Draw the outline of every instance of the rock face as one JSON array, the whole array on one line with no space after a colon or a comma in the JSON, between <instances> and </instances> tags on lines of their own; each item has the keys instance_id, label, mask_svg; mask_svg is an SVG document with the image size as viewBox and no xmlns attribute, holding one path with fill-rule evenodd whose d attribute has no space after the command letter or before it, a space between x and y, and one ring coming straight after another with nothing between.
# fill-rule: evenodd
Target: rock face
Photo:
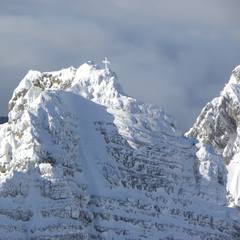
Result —
<instances>
[{"instance_id":1,"label":"rock face","mask_svg":"<svg viewBox=\"0 0 240 240\"><path fill-rule=\"evenodd\" d=\"M0 126L0 239L117 239L121 240L158 239L240 239L240 222L238 209L228 207L229 202L226 196L227 170L222 159L211 146L201 142L195 145L194 141L182 136L171 117L161 110L150 105L141 103L126 95L118 84L116 76L112 71L98 68L93 63L89 62L76 69L72 67L55 72L42 73L34 71L28 73L15 91L9 105L9 122Z\"/></svg>"},{"instance_id":2,"label":"rock face","mask_svg":"<svg viewBox=\"0 0 240 240\"><path fill-rule=\"evenodd\" d=\"M240 160L239 156L240 150L240 65L233 70L233 71L229 81L220 94L220 96L214 99L204 107L196 122L186 135L186 136L198 139L200 142L210 144L213 146L217 153L221 155L225 161L228 171L228 175L227 188L230 201L231 204L240 206L240 191L239 187L240 179Z\"/></svg>"}]
</instances>

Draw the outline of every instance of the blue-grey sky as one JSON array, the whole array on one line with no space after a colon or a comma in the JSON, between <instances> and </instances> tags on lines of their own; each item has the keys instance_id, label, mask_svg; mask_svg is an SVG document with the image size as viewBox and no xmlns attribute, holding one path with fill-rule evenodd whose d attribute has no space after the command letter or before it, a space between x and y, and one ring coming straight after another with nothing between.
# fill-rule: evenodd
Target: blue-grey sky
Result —
<instances>
[{"instance_id":1,"label":"blue-grey sky","mask_svg":"<svg viewBox=\"0 0 240 240\"><path fill-rule=\"evenodd\" d=\"M45 71L55 70L72 65L76 67L88 60L92 60L100 64L105 55L112 61L111 68L116 72L123 87L128 94L143 101L152 103L161 107L174 116L182 129L189 128L206 102L216 96L226 83L233 68L240 63L240 21L239 17L240 1L236 0L146 0L100 0L9 0L0 2L0 114L4 116L7 112L7 105L14 89L29 69Z\"/></svg>"}]
</instances>

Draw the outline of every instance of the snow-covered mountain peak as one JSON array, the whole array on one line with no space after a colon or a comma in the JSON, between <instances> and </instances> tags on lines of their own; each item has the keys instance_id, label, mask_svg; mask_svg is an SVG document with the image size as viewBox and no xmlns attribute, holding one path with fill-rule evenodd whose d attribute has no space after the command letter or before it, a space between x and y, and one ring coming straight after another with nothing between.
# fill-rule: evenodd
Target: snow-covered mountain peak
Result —
<instances>
[{"instance_id":1,"label":"snow-covered mountain peak","mask_svg":"<svg viewBox=\"0 0 240 240\"><path fill-rule=\"evenodd\" d=\"M220 96L214 99L205 106L193 126L186 134L186 136L195 138L201 142L212 145L218 154L222 156L227 166L228 172L227 190L228 190L230 202L234 205L240 206L240 190L239 192L240 180L239 155L240 151L240 66L237 66L233 71L228 82L220 93Z\"/></svg>"},{"instance_id":2,"label":"snow-covered mountain peak","mask_svg":"<svg viewBox=\"0 0 240 240\"><path fill-rule=\"evenodd\" d=\"M240 122L239 110L240 112L240 86L239 82L240 76L240 66L238 66L233 70L228 82L220 93L219 97L214 98L211 102L207 103L198 117L194 125L185 135L196 138L200 141L207 143L213 144L216 148L218 152L222 154L229 141L229 134L237 131L237 127Z\"/></svg>"},{"instance_id":3,"label":"snow-covered mountain peak","mask_svg":"<svg viewBox=\"0 0 240 240\"><path fill-rule=\"evenodd\" d=\"M115 73L110 69L100 68L91 61L88 62L81 65L77 68L71 67L63 69L59 71L47 72L42 72L30 70L23 79L15 90L12 98L9 103L9 120L13 121L21 118L23 111L27 109L45 90L61 90L70 92L83 97L94 102L104 106L111 111L115 110L127 112L125 114L134 114L132 113L151 115L155 120L159 122L160 128L165 131L174 134L180 134L175 128L176 123L173 118L168 115L158 107L155 107L150 104L144 104L129 96L124 93Z\"/></svg>"},{"instance_id":4,"label":"snow-covered mountain peak","mask_svg":"<svg viewBox=\"0 0 240 240\"><path fill-rule=\"evenodd\" d=\"M30 70L26 75L14 92L13 96L9 105L10 112L15 105L23 104L29 100L31 101L38 96L41 91L52 89L69 91L103 105L114 108L122 108L125 110L130 109L136 100L125 95L117 79L116 75L113 71L99 68L90 61L87 63L83 64L78 68L70 67L59 71L49 72L42 72Z\"/></svg>"},{"instance_id":5,"label":"snow-covered mountain peak","mask_svg":"<svg viewBox=\"0 0 240 240\"><path fill-rule=\"evenodd\" d=\"M36 239L64 239L73 240L77 239L88 240L98 239L107 240L137 239L141 240L170 239L226 239L237 240L240 236L238 212L234 209L227 207L226 190L226 166L210 145L199 143L195 146L195 141L185 138L176 131L173 121L165 112L149 104L144 104L124 94L117 81L116 74L106 67L102 69L89 62L77 68L72 67L53 72L30 71L21 82L15 91L9 105L9 122L0 126L0 233L6 239L15 240ZM237 190L233 196L239 196Z\"/></svg>"},{"instance_id":6,"label":"snow-covered mountain peak","mask_svg":"<svg viewBox=\"0 0 240 240\"><path fill-rule=\"evenodd\" d=\"M37 92L50 89L54 89L70 91L82 96L88 99L107 105L111 105L109 101L118 98L123 92L121 87L117 80L116 74L110 70L102 69L90 62L83 64L78 68L70 67L59 71L49 72L42 72L30 70L21 82L14 92L12 100L10 102L10 110L11 110L16 101L21 97L24 97L27 92L31 91L32 96ZM107 102L106 98L110 98L108 102Z\"/></svg>"},{"instance_id":7,"label":"snow-covered mountain peak","mask_svg":"<svg viewBox=\"0 0 240 240\"><path fill-rule=\"evenodd\" d=\"M100 104L104 105L107 107L118 108L122 108L126 110L127 104L132 104L129 102L135 102L135 100L126 96L123 91L118 81L115 73L109 69L102 69L93 64L94 63L89 62L82 65L77 69L70 88L68 90Z\"/></svg>"},{"instance_id":8,"label":"snow-covered mountain peak","mask_svg":"<svg viewBox=\"0 0 240 240\"><path fill-rule=\"evenodd\" d=\"M75 78L72 84L73 87L78 84L81 84L82 87L90 86L93 88L97 88L102 85L103 85L107 88L111 88L112 91L116 91L120 94L124 94L122 88L118 82L116 74L110 69L108 69L100 68L91 61L87 61L89 62L83 64L77 69L76 70Z\"/></svg>"}]
</instances>

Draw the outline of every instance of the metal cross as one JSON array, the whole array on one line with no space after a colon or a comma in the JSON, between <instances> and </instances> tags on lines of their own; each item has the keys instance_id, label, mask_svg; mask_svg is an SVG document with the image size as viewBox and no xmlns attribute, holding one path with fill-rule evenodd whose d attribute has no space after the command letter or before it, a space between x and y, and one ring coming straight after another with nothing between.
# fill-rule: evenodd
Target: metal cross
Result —
<instances>
[{"instance_id":1,"label":"metal cross","mask_svg":"<svg viewBox=\"0 0 240 240\"><path fill-rule=\"evenodd\" d=\"M106 56L105 59L102 61L105 66L105 70L108 71L109 70L108 65L110 65L110 62L107 58Z\"/></svg>"}]
</instances>

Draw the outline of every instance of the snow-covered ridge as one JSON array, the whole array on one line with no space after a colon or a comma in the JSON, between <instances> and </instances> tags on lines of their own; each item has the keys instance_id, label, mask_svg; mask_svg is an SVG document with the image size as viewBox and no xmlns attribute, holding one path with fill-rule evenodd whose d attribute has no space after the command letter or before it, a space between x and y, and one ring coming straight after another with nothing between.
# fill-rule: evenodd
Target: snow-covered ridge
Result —
<instances>
[{"instance_id":1,"label":"snow-covered ridge","mask_svg":"<svg viewBox=\"0 0 240 240\"><path fill-rule=\"evenodd\" d=\"M228 189L230 201L232 205L240 205L240 172L239 168L240 164L239 158L240 148L240 66L237 66L232 72L229 81L221 92L219 97L215 98L205 106L197 119L195 124L186 134L186 136L195 138L204 143L212 145L217 152L222 155L227 166L228 172L227 191Z\"/></svg>"},{"instance_id":2,"label":"snow-covered ridge","mask_svg":"<svg viewBox=\"0 0 240 240\"><path fill-rule=\"evenodd\" d=\"M22 109L39 96L42 91L47 90L62 90L74 93L101 105L105 106L110 109L116 109L125 111L131 113L142 113L149 114L163 122L166 126L166 130L171 132L175 130L175 120L159 108L155 107L150 104L144 104L131 97L127 96L123 91L118 81L115 73L109 69L101 69L91 61L89 61L78 68L70 67L59 71L49 72L42 72L30 70L15 90L12 98L9 103L9 117L10 121L20 117L21 115Z\"/></svg>"}]
</instances>

